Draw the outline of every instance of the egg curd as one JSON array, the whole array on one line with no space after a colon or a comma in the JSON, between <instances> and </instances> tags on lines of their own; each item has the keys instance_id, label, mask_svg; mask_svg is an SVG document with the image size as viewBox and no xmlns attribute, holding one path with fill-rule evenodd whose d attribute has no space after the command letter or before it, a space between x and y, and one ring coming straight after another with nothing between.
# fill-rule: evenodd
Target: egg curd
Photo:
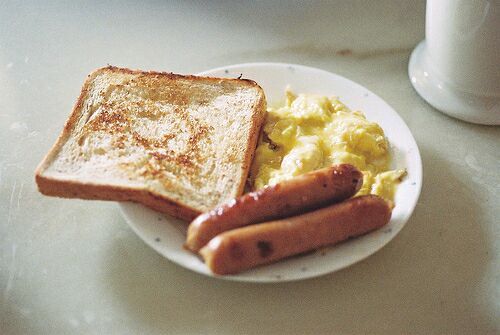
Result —
<instances>
[{"instance_id":1,"label":"egg curd","mask_svg":"<svg viewBox=\"0 0 500 335\"><path fill-rule=\"evenodd\" d=\"M352 111L336 98L307 94L296 95L287 89L285 105L275 108L269 108L251 171L250 181L256 190L310 171L330 166L334 164L348 163L357 167L364 175L363 186L356 195L375 194L393 202L396 186L406 174L406 170L389 170L390 160L389 145L382 129L378 124L367 120L362 112Z\"/></svg>"}]
</instances>

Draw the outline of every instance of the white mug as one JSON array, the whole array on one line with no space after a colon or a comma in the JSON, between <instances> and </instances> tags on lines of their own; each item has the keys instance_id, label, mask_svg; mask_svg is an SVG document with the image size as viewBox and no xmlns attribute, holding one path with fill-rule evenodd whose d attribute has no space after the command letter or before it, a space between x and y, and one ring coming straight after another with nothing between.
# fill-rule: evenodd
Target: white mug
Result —
<instances>
[{"instance_id":1,"label":"white mug","mask_svg":"<svg viewBox=\"0 0 500 335\"><path fill-rule=\"evenodd\" d=\"M484 124L500 125L500 0L428 0L426 12L426 40L417 46L411 57L409 67L409 73L412 83L419 94L432 105L442 112L466 121Z\"/></svg>"}]
</instances>

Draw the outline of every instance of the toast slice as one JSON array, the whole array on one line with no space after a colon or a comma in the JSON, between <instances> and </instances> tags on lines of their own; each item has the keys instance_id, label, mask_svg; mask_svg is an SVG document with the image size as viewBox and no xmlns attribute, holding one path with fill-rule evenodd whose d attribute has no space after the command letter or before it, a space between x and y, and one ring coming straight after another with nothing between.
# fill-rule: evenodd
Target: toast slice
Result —
<instances>
[{"instance_id":1,"label":"toast slice","mask_svg":"<svg viewBox=\"0 0 500 335\"><path fill-rule=\"evenodd\" d=\"M190 220L202 213L232 198L239 196L243 191L265 114L266 104L264 92L255 82L248 80L189 76L167 73L137 71L109 66L97 70L90 74L84 84L79 98L61 134L50 151L37 168L35 176L39 191L46 195L73 198L139 202L158 211L186 220Z\"/></svg>"}]
</instances>

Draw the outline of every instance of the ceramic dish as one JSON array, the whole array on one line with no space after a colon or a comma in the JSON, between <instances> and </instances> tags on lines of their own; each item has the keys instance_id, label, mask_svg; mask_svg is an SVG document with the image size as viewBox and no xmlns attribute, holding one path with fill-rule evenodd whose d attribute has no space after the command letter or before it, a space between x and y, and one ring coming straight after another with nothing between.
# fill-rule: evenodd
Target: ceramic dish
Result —
<instances>
[{"instance_id":1,"label":"ceramic dish","mask_svg":"<svg viewBox=\"0 0 500 335\"><path fill-rule=\"evenodd\" d=\"M420 193L422 182L422 166L418 147L408 127L396 112L382 99L365 88L341 76L315 68L298 65L275 63L251 63L218 68L201 73L201 75L220 77L240 77L255 80L264 90L269 103L282 99L285 88L288 84L295 93L313 93L337 97L353 110L361 110L369 120L375 121L383 128L391 146L393 160L392 168L406 168L409 174L399 186L395 198L395 206L390 223L378 230L332 247L324 248L313 253L288 259L231 276L215 276L209 271L200 258L185 250L182 246L185 240L187 224L181 221L134 203L120 203L121 210L126 220L133 230L151 247L169 260L198 273L223 279L250 282L270 282L289 281L309 278L333 272L351 265L367 257L383 247L398 234L412 214Z\"/></svg>"}]
</instances>

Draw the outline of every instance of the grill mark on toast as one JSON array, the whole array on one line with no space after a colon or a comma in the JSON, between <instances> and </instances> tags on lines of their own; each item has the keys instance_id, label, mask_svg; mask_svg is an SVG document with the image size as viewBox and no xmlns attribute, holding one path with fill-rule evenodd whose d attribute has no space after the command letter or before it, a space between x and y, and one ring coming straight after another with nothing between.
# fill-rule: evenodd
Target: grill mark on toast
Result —
<instances>
[{"instance_id":1,"label":"grill mark on toast","mask_svg":"<svg viewBox=\"0 0 500 335\"><path fill-rule=\"evenodd\" d=\"M136 131L132 131L129 136L125 136L129 129L134 129L133 120L137 116L138 118L145 117L149 119L158 119L161 115L159 108L146 103L142 100L133 102L129 101L127 106L122 106L114 101L110 101L112 93L123 88L128 93L127 85L136 83L134 79L130 79L126 84L118 84L107 90L101 93L101 97L107 100L101 104L97 116L87 122L84 126L84 130L78 141L78 145L82 145L86 136L92 133L103 132L116 136L113 140L113 145L122 149L126 147L126 142L144 148L150 155L155 157L159 161L164 161L177 164L185 168L189 176L197 173L201 164L202 155L200 151L199 144L203 139L209 140L208 136L210 128L201 121L192 117L185 108L175 106L173 111L179 118L185 122L186 130L191 134L186 144L186 150L179 153L175 153L170 150L167 154L165 151L170 140L174 140L179 136L170 133L164 134L161 139L150 138L143 136ZM148 171L153 171L158 166L154 163ZM156 176L158 173L152 173L151 176ZM152 86L157 88L158 83ZM139 83L144 86L147 83ZM149 92L143 95L149 96ZM140 99L146 99L144 96ZM170 97L166 99L171 101Z\"/></svg>"},{"instance_id":2,"label":"grill mark on toast","mask_svg":"<svg viewBox=\"0 0 500 335\"><path fill-rule=\"evenodd\" d=\"M123 133L127 128L130 123L130 121L124 113L120 113L120 111L108 111L110 108L107 106L103 106L104 110L97 115L98 116L85 124L84 129L87 132L91 131L95 132L100 131L104 131L108 132L112 134L117 133Z\"/></svg>"},{"instance_id":3,"label":"grill mark on toast","mask_svg":"<svg viewBox=\"0 0 500 335\"><path fill-rule=\"evenodd\" d=\"M140 175L148 179L157 179L166 187L171 185L169 174L173 173L185 177L194 185L199 183L199 173L201 169L203 158L208 152L201 152L200 144L204 141L210 143L210 132L215 129L201 120L193 117L187 109L188 99L185 94L174 94L175 90L168 90L158 89L162 83L156 82L149 77L139 77L130 79L121 84L112 85L99 93L103 101L95 116L86 123L78 143L82 146L85 136L92 136L99 132L107 133L113 137L112 143L114 147L124 149L129 145L133 145L143 148L151 159L140 165L144 168ZM152 100L156 102L164 100L170 105L174 103L172 111L178 120L182 120L186 129L180 129L180 134L166 133L159 138L143 136L137 130L129 131L136 128L134 123L142 118L157 120L161 118L164 113L155 103L147 103ZM184 150L177 152L168 149L168 143L172 140L181 140L182 136L186 132L190 135L186 141ZM114 94L120 95L127 94L130 98L125 106L119 101L112 100ZM137 169L138 165L125 163L120 166L131 172ZM207 103L207 97L202 97L203 104ZM189 106L193 109L192 102Z\"/></svg>"}]
</instances>

